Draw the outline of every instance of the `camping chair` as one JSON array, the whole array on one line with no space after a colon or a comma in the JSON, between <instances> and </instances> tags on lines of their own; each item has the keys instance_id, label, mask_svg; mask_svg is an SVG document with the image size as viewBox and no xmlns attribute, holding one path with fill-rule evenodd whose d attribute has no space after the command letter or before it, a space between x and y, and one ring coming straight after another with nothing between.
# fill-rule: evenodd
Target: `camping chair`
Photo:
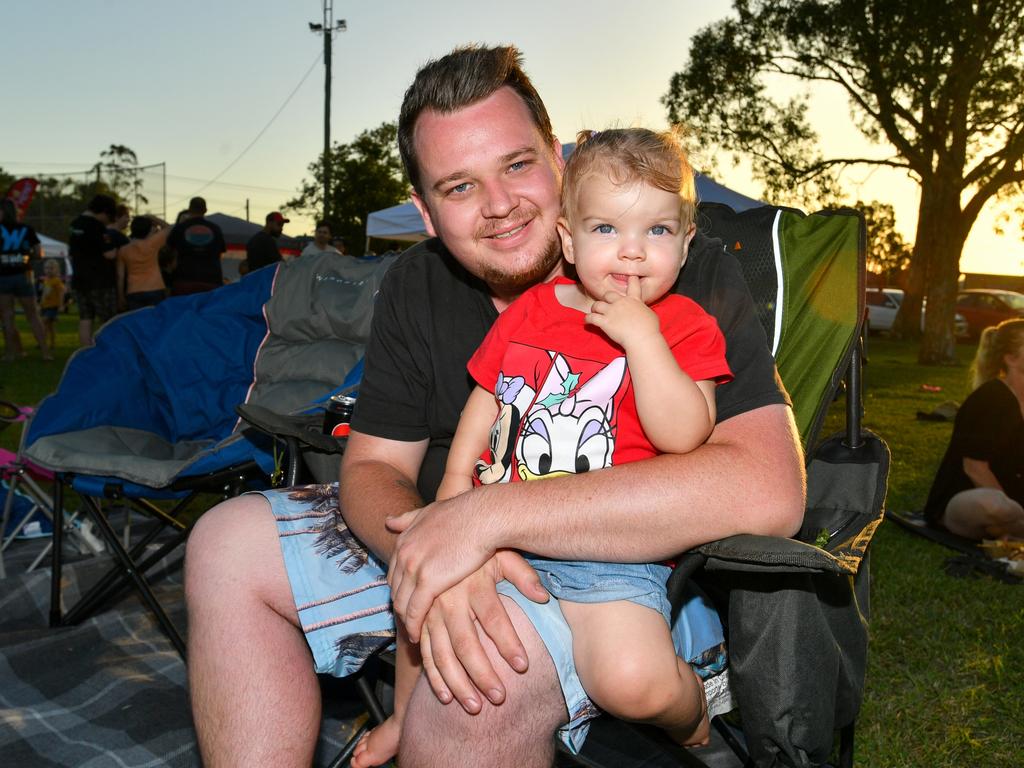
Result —
<instances>
[{"instance_id":1,"label":"camping chair","mask_svg":"<svg viewBox=\"0 0 1024 768\"><path fill-rule=\"evenodd\" d=\"M708 544L685 556L669 582L670 597L679 594L686 577L703 567L697 579L713 595L724 596L722 614L726 618L731 681L738 702L744 745L723 717L712 723L744 765L828 765L839 730L838 764L847 768L853 764L854 723L860 706L866 662L869 572L866 564L867 546L882 516L889 460L886 444L862 428L861 364L864 305L864 240L862 218L854 211L833 211L806 216L796 211L765 206L737 214L722 205L706 204L699 207L698 226L720 239L741 264L781 377L793 401L795 419L807 457L808 490L806 515L800 532L792 539L743 535ZM595 723L578 761L585 765L702 765L695 751L683 751L657 731L602 718ZM818 442L817 435L845 376L845 431Z\"/></svg>"},{"instance_id":2,"label":"camping chair","mask_svg":"<svg viewBox=\"0 0 1024 768\"><path fill-rule=\"evenodd\" d=\"M862 217L851 210L805 215L793 210L766 206L739 213L719 204L701 204L697 224L738 258L780 373L794 404L794 416L807 457L808 495L804 524L795 539L739 535L701 547L681 558L668 587L677 611L684 581L701 569L700 583L723 599L722 615L727 619L732 684L742 712L742 733L719 717L712 724L745 765L824 765L833 752L836 730L840 731L839 764L852 767L854 724L861 700L866 662L868 595L867 545L881 518L888 470L888 449L879 438L861 429L861 366L864 307L864 235ZM695 751L681 749L655 729L630 725L606 716L596 720L580 756L560 755L559 764L623 766L703 765ZM373 670L357 678L369 717L331 765L345 765L362 733L385 716L375 692ZM846 429L820 443L816 438L845 377ZM775 680L771 672L785 668L786 678Z\"/></svg>"},{"instance_id":3,"label":"camping chair","mask_svg":"<svg viewBox=\"0 0 1024 768\"><path fill-rule=\"evenodd\" d=\"M146 572L184 542L192 526L186 511L206 492L226 498L250 488L268 487L277 462L272 441L240 423L234 408L244 402L292 410L327 392L360 360L362 347L351 340L353 323L345 320L355 313L359 326L369 311L355 301L353 285L377 268L330 254L323 257L310 257L256 271L243 280L208 293L168 299L156 307L127 314L104 327L95 347L77 352L70 361L56 393L43 402L25 437L26 456L57 473L56 504L60 503L66 486L74 489L118 562L66 613L62 608L60 530L55 530L51 625L71 624L85 618L128 583L132 583L183 658L186 646L149 587ZM101 500L116 498L157 521L130 549L118 540ZM165 531L170 533L158 547L149 547ZM159 500L174 505L163 510Z\"/></svg>"},{"instance_id":4,"label":"camping chair","mask_svg":"<svg viewBox=\"0 0 1024 768\"><path fill-rule=\"evenodd\" d=\"M50 622L52 626L78 623L131 582L178 651L184 654L184 643L149 587L147 572L184 540L190 528L187 512L202 492L232 495L248 484L265 478L272 461L263 448L234 432L233 406L244 399L252 381L252 362L267 330L261 309L272 291L273 269L246 280L208 293L170 299L155 307L120 316L103 327L94 347L78 350L70 359L55 393L43 400L23 436L22 453L28 460L55 472L54 505L61 507L68 487L78 494L82 508L116 562L66 613L62 604L63 526L54 526ZM134 547L116 535L103 500L112 500L153 520ZM150 546L164 532L171 532L154 552Z\"/></svg>"}]
</instances>

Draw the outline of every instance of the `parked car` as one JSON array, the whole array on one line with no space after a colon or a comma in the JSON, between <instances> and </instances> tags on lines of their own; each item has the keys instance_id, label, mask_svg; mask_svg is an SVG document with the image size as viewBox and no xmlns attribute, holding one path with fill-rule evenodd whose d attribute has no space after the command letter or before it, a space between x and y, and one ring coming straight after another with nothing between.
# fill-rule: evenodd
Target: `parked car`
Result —
<instances>
[{"instance_id":1,"label":"parked car","mask_svg":"<svg viewBox=\"0 0 1024 768\"><path fill-rule=\"evenodd\" d=\"M889 332L892 328L905 292L899 289L883 288L885 289L867 289L866 294L866 301L868 313L868 330L872 333Z\"/></svg>"},{"instance_id":2,"label":"parked car","mask_svg":"<svg viewBox=\"0 0 1024 768\"><path fill-rule=\"evenodd\" d=\"M896 315L904 297L903 289L885 288L883 289L867 289L866 294L866 301L868 312L868 329L870 333L881 333L891 331ZM962 314L956 313L954 320L954 334L956 338L965 338L968 334L968 322ZM921 318L921 329L924 329L927 306L926 300L922 303Z\"/></svg>"},{"instance_id":3,"label":"parked car","mask_svg":"<svg viewBox=\"0 0 1024 768\"><path fill-rule=\"evenodd\" d=\"M1004 320L1024 317L1024 294L1007 290L987 289L969 289L958 292L956 311L965 317L968 327L967 334L972 339L977 339L984 328L996 325Z\"/></svg>"}]
</instances>

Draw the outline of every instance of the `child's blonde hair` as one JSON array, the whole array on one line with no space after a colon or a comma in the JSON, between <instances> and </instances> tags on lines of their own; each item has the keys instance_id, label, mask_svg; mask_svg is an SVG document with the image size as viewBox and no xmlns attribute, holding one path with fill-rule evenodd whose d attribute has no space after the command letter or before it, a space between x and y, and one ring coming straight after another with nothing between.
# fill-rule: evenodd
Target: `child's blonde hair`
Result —
<instances>
[{"instance_id":1,"label":"child's blonde hair","mask_svg":"<svg viewBox=\"0 0 1024 768\"><path fill-rule=\"evenodd\" d=\"M57 260L53 258L46 258L43 264L44 274L48 274L52 265L52 270L58 277L60 274L60 268L59 264Z\"/></svg>"},{"instance_id":2,"label":"child's blonde hair","mask_svg":"<svg viewBox=\"0 0 1024 768\"><path fill-rule=\"evenodd\" d=\"M680 128L659 132L641 128L626 128L601 131L581 131L577 136L577 144L564 169L562 191L562 214L571 224L574 220L579 191L585 178L598 173L606 176L616 185L630 185L641 182L678 195L680 202L680 217L685 230L694 222L697 201L693 170L682 142L682 132Z\"/></svg>"},{"instance_id":3,"label":"child's blonde hair","mask_svg":"<svg viewBox=\"0 0 1024 768\"><path fill-rule=\"evenodd\" d=\"M1024 319L1010 319L1002 322L996 326L984 329L981 335L979 346L971 366L971 381L972 391L988 381L997 377L1006 370L1004 356L1024 353Z\"/></svg>"}]
</instances>

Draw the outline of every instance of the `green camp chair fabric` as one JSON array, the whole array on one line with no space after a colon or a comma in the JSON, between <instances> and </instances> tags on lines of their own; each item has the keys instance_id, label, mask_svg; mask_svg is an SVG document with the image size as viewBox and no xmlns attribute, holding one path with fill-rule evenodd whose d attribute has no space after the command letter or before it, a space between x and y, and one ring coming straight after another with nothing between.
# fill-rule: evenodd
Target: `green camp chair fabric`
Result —
<instances>
[{"instance_id":1,"label":"green camp chair fabric","mask_svg":"<svg viewBox=\"0 0 1024 768\"><path fill-rule=\"evenodd\" d=\"M793 402L795 421L805 449L812 446L821 422L845 372L864 310L864 224L859 212L846 209L806 215L796 210L766 206L739 213L719 204L701 204L697 223L711 235L722 239L726 249L737 258L751 292L757 312L782 379Z\"/></svg>"}]
</instances>

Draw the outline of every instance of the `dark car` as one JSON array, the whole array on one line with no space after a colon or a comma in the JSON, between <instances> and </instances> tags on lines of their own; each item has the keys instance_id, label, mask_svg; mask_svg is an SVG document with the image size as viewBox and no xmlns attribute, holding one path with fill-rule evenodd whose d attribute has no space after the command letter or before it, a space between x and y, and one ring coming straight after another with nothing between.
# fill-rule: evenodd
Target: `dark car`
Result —
<instances>
[{"instance_id":1,"label":"dark car","mask_svg":"<svg viewBox=\"0 0 1024 768\"><path fill-rule=\"evenodd\" d=\"M1024 317L1024 294L1006 290L988 289L967 289L958 293L956 311L966 319L968 326L968 334L971 339L977 339L984 328L996 325L1004 320Z\"/></svg>"}]
</instances>

